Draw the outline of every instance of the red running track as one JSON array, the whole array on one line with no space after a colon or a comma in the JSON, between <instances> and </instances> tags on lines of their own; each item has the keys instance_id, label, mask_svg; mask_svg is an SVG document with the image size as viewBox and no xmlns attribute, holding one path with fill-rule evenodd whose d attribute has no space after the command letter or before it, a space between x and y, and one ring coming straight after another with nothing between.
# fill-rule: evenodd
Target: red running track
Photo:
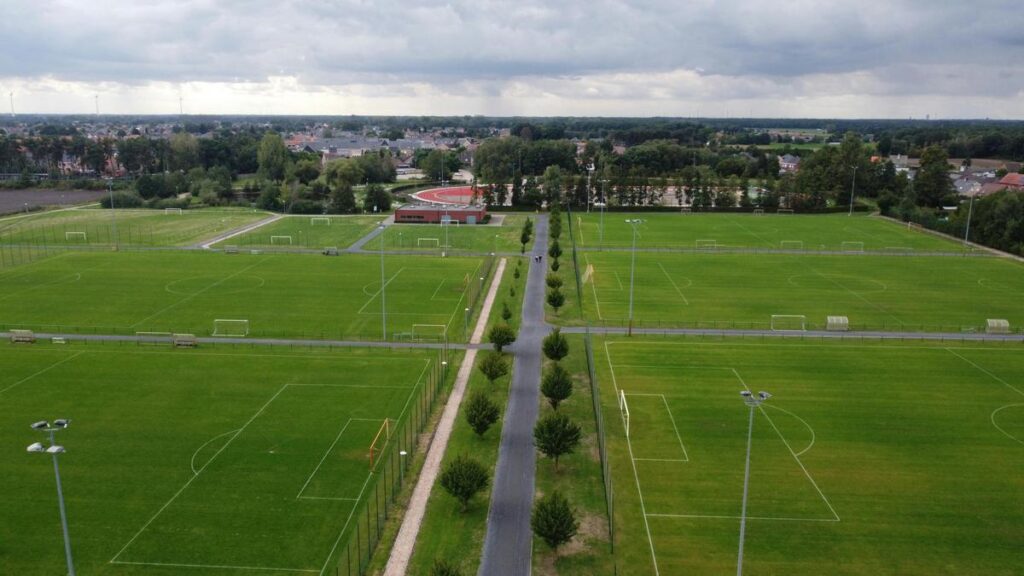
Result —
<instances>
[{"instance_id":1,"label":"red running track","mask_svg":"<svg viewBox=\"0 0 1024 576\"><path fill-rule=\"evenodd\" d=\"M457 187L435 188L414 193L410 196L420 201L433 204L462 205L468 205L472 203L473 191L472 186L459 186Z\"/></svg>"}]
</instances>

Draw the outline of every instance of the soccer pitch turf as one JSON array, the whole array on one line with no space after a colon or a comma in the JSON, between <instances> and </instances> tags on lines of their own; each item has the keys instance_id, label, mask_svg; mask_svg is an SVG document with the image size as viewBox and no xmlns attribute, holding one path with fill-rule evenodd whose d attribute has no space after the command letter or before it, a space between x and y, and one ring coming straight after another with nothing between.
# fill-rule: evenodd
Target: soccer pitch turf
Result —
<instances>
[{"instance_id":1,"label":"soccer pitch turf","mask_svg":"<svg viewBox=\"0 0 1024 576\"><path fill-rule=\"evenodd\" d=\"M724 574L737 570L749 409L738 392L768 390L773 396L754 410L744 561L744 574L1018 574L1024 507L1024 353L1018 346L978 345L716 341L633 339L597 340L595 355L610 446L615 495L616 555L620 574ZM627 438L618 392L624 390L630 431Z\"/></svg>"},{"instance_id":2,"label":"soccer pitch turf","mask_svg":"<svg viewBox=\"0 0 1024 576\"><path fill-rule=\"evenodd\" d=\"M0 328L25 328L40 331L133 334L137 332L169 332L213 335L215 319L248 320L248 336L380 339L382 327L380 259L375 255L345 255L333 258L316 255L259 255L188 251L124 252L82 252L72 251L0 273ZM388 256L384 262L388 340L419 329L419 335L440 333L442 329L416 325L431 325L462 329L467 283L482 270L482 259L415 256Z\"/></svg>"},{"instance_id":3,"label":"soccer pitch turf","mask_svg":"<svg viewBox=\"0 0 1024 576\"><path fill-rule=\"evenodd\" d=\"M632 246L633 236L632 227L625 219L640 218L643 222L637 225L637 248L665 248L692 249L713 247L726 248L874 251L930 251L959 252L965 250L961 243L928 234L894 222L871 216L838 214L818 215L780 215L724 214L606 213L604 217L603 242L599 214L592 212L588 214L573 213L573 232L578 246L582 248L614 247L621 248Z\"/></svg>"},{"instance_id":4,"label":"soccer pitch turf","mask_svg":"<svg viewBox=\"0 0 1024 576\"><path fill-rule=\"evenodd\" d=\"M1024 322L1024 310L1019 301L1024 289L1024 267L1012 260L992 257L918 257L867 255L699 254L639 252L636 256L633 303L635 320L638 325L768 329L772 315L805 315L809 327L823 328L828 315L848 316L853 329L899 329L960 331L964 327L984 327L987 318L1007 318L1016 329ZM596 324L622 325L629 318L630 252L583 252L578 255L584 278L584 313Z\"/></svg>"},{"instance_id":5,"label":"soccer pitch turf","mask_svg":"<svg viewBox=\"0 0 1024 576\"><path fill-rule=\"evenodd\" d=\"M420 392L437 364L437 351L355 350L307 352L276 348L270 353L217 348L178 350L77 344L61 347L40 344L28 348L0 345L0 441L6 448L0 463L0 518L0 574L58 574L64 567L52 466L48 458L24 452L24 446L46 438L27 426L40 419L71 418L71 426L55 436L68 452L59 459L76 566L80 574L97 575L316 573L332 574L360 519L352 517L360 498L372 498L375 473L371 475L368 452L385 419L392 420L392 431L413 412Z\"/></svg>"},{"instance_id":6,"label":"soccer pitch turf","mask_svg":"<svg viewBox=\"0 0 1024 576\"><path fill-rule=\"evenodd\" d=\"M76 209L41 213L27 218L11 218L0 220L0 244L16 244L37 246L79 245L112 245L115 237L113 231L115 224L112 218L116 216L117 240L121 246L185 246L256 221L268 217L268 213L244 209L208 209L184 210L180 213L140 209L116 210L116 215L105 209Z\"/></svg>"},{"instance_id":7,"label":"soccer pitch turf","mask_svg":"<svg viewBox=\"0 0 1024 576\"><path fill-rule=\"evenodd\" d=\"M397 224L386 229L383 236L385 250L421 250L425 252L440 252L447 244L448 250L477 253L504 252L521 252L520 235L526 216L509 214L504 216L501 226L485 225L456 225L442 226L438 224ZM367 250L380 250L380 240L373 239L363 247Z\"/></svg>"},{"instance_id":8,"label":"soccer pitch turf","mask_svg":"<svg viewBox=\"0 0 1024 576\"><path fill-rule=\"evenodd\" d=\"M346 248L370 232L383 220L383 216L286 216L272 223L235 237L225 240L213 246L234 245L248 247L284 248L291 247L316 248L320 249L328 247Z\"/></svg>"}]
</instances>

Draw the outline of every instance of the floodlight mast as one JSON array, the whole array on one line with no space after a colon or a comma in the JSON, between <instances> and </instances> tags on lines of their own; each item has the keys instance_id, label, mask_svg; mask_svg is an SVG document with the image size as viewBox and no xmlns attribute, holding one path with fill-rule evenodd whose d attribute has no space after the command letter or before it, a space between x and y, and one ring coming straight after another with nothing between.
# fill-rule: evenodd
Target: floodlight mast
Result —
<instances>
[{"instance_id":1,"label":"floodlight mast","mask_svg":"<svg viewBox=\"0 0 1024 576\"><path fill-rule=\"evenodd\" d=\"M855 188L856 180L856 174L859 167L858 165L852 166L853 172L853 176L851 182L851 190L848 216L852 216L853 212L853 204Z\"/></svg>"},{"instance_id":2,"label":"floodlight mast","mask_svg":"<svg viewBox=\"0 0 1024 576\"><path fill-rule=\"evenodd\" d=\"M387 342L386 321L386 292L384 260L384 239L385 227L383 223L379 225L380 235L380 253L381 289L382 325L382 341Z\"/></svg>"},{"instance_id":3,"label":"floodlight mast","mask_svg":"<svg viewBox=\"0 0 1024 576\"><path fill-rule=\"evenodd\" d=\"M644 222L640 219L628 219L624 222L631 225L633 234L632 239L632 252L631 259L630 282L630 286L628 324L627 335L631 336L632 332L633 318L633 302L634 288L635 270L637 225Z\"/></svg>"},{"instance_id":4,"label":"floodlight mast","mask_svg":"<svg viewBox=\"0 0 1024 576\"><path fill-rule=\"evenodd\" d=\"M752 432L754 420L754 412L761 404L772 396L769 392L761 391L755 394L748 390L741 390L740 394L745 404L750 408L749 415L744 479L738 554L737 576L742 576L744 546L745 540L746 513L747 509L750 472L750 462L752 442Z\"/></svg>"},{"instance_id":5,"label":"floodlight mast","mask_svg":"<svg viewBox=\"0 0 1024 576\"><path fill-rule=\"evenodd\" d=\"M34 430L47 433L49 438L49 446L45 447L41 442L35 442L27 447L27 453L47 453L52 454L61 521L68 575L75 576L75 571L74 567L65 505L59 471L58 455L65 452L64 447L56 444L54 436L56 432L67 428L71 421L67 419L56 419L52 424L47 421L38 421L29 426Z\"/></svg>"}]
</instances>

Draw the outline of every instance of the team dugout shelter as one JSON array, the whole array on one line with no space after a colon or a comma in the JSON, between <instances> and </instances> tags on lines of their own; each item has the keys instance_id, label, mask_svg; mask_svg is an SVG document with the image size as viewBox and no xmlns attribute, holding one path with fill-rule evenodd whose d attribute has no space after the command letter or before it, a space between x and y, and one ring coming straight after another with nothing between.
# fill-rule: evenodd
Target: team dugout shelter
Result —
<instances>
[{"instance_id":1,"label":"team dugout shelter","mask_svg":"<svg viewBox=\"0 0 1024 576\"><path fill-rule=\"evenodd\" d=\"M400 207L395 210L395 223L403 223L438 224L444 222L457 222L461 224L473 224L484 223L487 215L486 208L482 206L456 205L441 205L415 204Z\"/></svg>"}]
</instances>

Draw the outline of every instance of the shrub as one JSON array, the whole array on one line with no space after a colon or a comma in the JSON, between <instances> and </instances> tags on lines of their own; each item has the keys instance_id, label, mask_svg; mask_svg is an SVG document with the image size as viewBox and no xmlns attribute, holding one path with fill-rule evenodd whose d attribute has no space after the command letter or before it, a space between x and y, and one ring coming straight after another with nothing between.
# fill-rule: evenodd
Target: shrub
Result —
<instances>
[{"instance_id":1,"label":"shrub","mask_svg":"<svg viewBox=\"0 0 1024 576\"><path fill-rule=\"evenodd\" d=\"M476 390L470 397L468 401L464 412L467 420L471 427L478 436L483 436L486 432L500 417L500 411L498 406L485 393Z\"/></svg>"},{"instance_id":2,"label":"shrub","mask_svg":"<svg viewBox=\"0 0 1024 576\"><path fill-rule=\"evenodd\" d=\"M467 510L469 501L474 495L488 486L489 482L489 472L481 463L467 456L459 455L446 465L440 477L440 484L446 491L460 502L462 511Z\"/></svg>"},{"instance_id":3,"label":"shrub","mask_svg":"<svg viewBox=\"0 0 1024 576\"><path fill-rule=\"evenodd\" d=\"M535 534L543 540L549 546L556 549L573 538L577 533L579 524L575 517L575 513L569 504L568 500L557 491L553 491L552 493L541 498L535 503L531 518L531 526Z\"/></svg>"}]
</instances>

